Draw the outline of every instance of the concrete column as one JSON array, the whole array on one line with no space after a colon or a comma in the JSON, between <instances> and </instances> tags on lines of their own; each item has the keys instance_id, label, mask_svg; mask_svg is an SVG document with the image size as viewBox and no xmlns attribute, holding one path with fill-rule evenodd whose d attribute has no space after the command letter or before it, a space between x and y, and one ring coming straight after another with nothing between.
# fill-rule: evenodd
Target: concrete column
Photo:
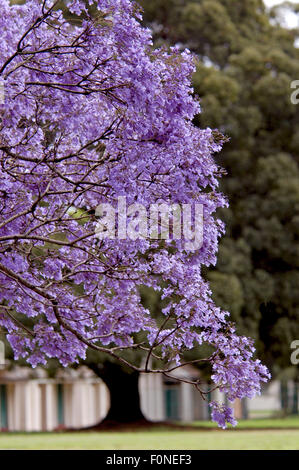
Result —
<instances>
[{"instance_id":1,"label":"concrete column","mask_svg":"<svg viewBox=\"0 0 299 470\"><path fill-rule=\"evenodd\" d=\"M149 419L154 420L155 418L155 411L152 394L153 389L152 382L153 379L152 374L147 374L146 377L146 385L147 405L147 411Z\"/></svg>"},{"instance_id":2,"label":"concrete column","mask_svg":"<svg viewBox=\"0 0 299 470\"><path fill-rule=\"evenodd\" d=\"M14 394L14 411L15 409L14 418L14 426L13 430L16 431L22 431L26 430L25 409L26 405L25 400L25 394L24 392L25 384L21 382L17 382L15 385Z\"/></svg>"},{"instance_id":3,"label":"concrete column","mask_svg":"<svg viewBox=\"0 0 299 470\"><path fill-rule=\"evenodd\" d=\"M141 394L141 398L142 410L144 413L147 419L152 419L152 412L150 404L150 389L149 391L150 383L150 374L142 374L141 377L142 382L141 383L141 388L139 389Z\"/></svg>"},{"instance_id":4,"label":"concrete column","mask_svg":"<svg viewBox=\"0 0 299 470\"><path fill-rule=\"evenodd\" d=\"M88 426L89 424L89 412L91 404L89 400L89 392L88 394L89 384L87 383L81 382L80 385L80 392L81 412L81 426Z\"/></svg>"},{"instance_id":5,"label":"concrete column","mask_svg":"<svg viewBox=\"0 0 299 470\"><path fill-rule=\"evenodd\" d=\"M47 383L45 386L45 390L46 412L46 430L49 431L53 430L58 425L57 418L57 403L56 388L56 384Z\"/></svg>"},{"instance_id":6,"label":"concrete column","mask_svg":"<svg viewBox=\"0 0 299 470\"><path fill-rule=\"evenodd\" d=\"M100 403L100 418L103 419L106 415L110 405L110 401L109 392L107 389L107 388L103 382L101 382L99 387Z\"/></svg>"},{"instance_id":7,"label":"concrete column","mask_svg":"<svg viewBox=\"0 0 299 470\"><path fill-rule=\"evenodd\" d=\"M23 387L24 399L25 406L24 410L25 418L25 425L24 430L27 431L31 431L32 429L32 405L31 394L30 394L32 386L31 387L31 382L27 382Z\"/></svg>"},{"instance_id":8,"label":"concrete column","mask_svg":"<svg viewBox=\"0 0 299 470\"><path fill-rule=\"evenodd\" d=\"M94 391L95 409L95 414L96 422L98 422L102 419L101 414L100 395L100 385L99 383L95 383L94 386Z\"/></svg>"},{"instance_id":9,"label":"concrete column","mask_svg":"<svg viewBox=\"0 0 299 470\"><path fill-rule=\"evenodd\" d=\"M15 385L13 384L8 384L7 387L7 405L8 425L8 430L12 432L15 428L15 405L14 394Z\"/></svg>"},{"instance_id":10,"label":"concrete column","mask_svg":"<svg viewBox=\"0 0 299 470\"><path fill-rule=\"evenodd\" d=\"M159 421L163 421L165 418L165 412L164 395L163 378L161 374L156 374L156 384L155 382L156 388L156 419Z\"/></svg>"},{"instance_id":11,"label":"concrete column","mask_svg":"<svg viewBox=\"0 0 299 470\"><path fill-rule=\"evenodd\" d=\"M186 422L190 422L194 420L194 413L193 392L193 387L189 384L181 382L181 398L180 396L181 403L181 415L180 417L182 421Z\"/></svg>"},{"instance_id":12,"label":"concrete column","mask_svg":"<svg viewBox=\"0 0 299 470\"><path fill-rule=\"evenodd\" d=\"M72 387L72 405L73 425L76 427L80 427L82 422L82 417L81 400L80 387L80 383L74 383Z\"/></svg>"},{"instance_id":13,"label":"concrete column","mask_svg":"<svg viewBox=\"0 0 299 470\"><path fill-rule=\"evenodd\" d=\"M147 379L147 374L141 374L139 380L139 391L140 397L141 409L145 417L149 418L148 402L148 398Z\"/></svg>"},{"instance_id":14,"label":"concrete column","mask_svg":"<svg viewBox=\"0 0 299 470\"><path fill-rule=\"evenodd\" d=\"M95 393L94 385L92 382L88 382L87 387L87 394L88 412L87 417L88 417L87 421L87 425L93 425L97 423L96 411L96 407L95 398L96 400Z\"/></svg>"},{"instance_id":15,"label":"concrete column","mask_svg":"<svg viewBox=\"0 0 299 470\"><path fill-rule=\"evenodd\" d=\"M159 421L164 419L165 414L164 410L164 406L163 385L162 376L158 374L142 374L140 378L140 383L139 387L141 402L141 408L145 416L149 419L155 421Z\"/></svg>"},{"instance_id":16,"label":"concrete column","mask_svg":"<svg viewBox=\"0 0 299 470\"><path fill-rule=\"evenodd\" d=\"M26 417L27 421L28 430L33 431L41 431L41 391L38 383L34 381L31 381L26 388L27 394L31 395L30 396L30 407L28 411L28 416Z\"/></svg>"}]
</instances>

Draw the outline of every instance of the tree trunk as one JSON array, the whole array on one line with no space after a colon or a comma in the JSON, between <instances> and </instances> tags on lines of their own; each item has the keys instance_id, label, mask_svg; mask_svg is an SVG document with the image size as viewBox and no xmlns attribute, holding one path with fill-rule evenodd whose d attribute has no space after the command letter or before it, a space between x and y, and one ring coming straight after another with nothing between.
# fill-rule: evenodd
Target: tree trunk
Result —
<instances>
[{"instance_id":1,"label":"tree trunk","mask_svg":"<svg viewBox=\"0 0 299 470\"><path fill-rule=\"evenodd\" d=\"M108 388L110 393L110 407L107 414L102 423L112 423L127 424L141 422L141 421L146 422L146 419L141 411L139 389L138 390L139 372L125 372L122 367L114 363L106 362L103 366L96 364L87 364L89 368L93 370L96 375L101 378Z\"/></svg>"}]
</instances>

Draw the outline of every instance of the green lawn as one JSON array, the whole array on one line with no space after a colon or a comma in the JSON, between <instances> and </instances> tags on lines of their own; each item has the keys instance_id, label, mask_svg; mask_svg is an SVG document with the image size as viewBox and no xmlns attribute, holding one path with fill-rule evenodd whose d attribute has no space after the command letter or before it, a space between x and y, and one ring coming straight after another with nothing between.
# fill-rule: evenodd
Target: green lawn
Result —
<instances>
[{"instance_id":1,"label":"green lawn","mask_svg":"<svg viewBox=\"0 0 299 470\"><path fill-rule=\"evenodd\" d=\"M276 428L283 429L299 429L299 417L295 416L294 417L280 418L271 419L265 418L258 418L247 420L240 420L236 429L278 429ZM216 427L215 423L208 421L198 421L191 424L195 426L195 427L212 428Z\"/></svg>"},{"instance_id":2,"label":"green lawn","mask_svg":"<svg viewBox=\"0 0 299 470\"><path fill-rule=\"evenodd\" d=\"M64 449L73 450L77 449L112 450L130 450L134 449L165 450L177 449L190 450L217 450L221 449L236 450L299 450L299 430L254 430L246 431L198 430L191 431L169 431L165 430L133 432L69 433L33 433L29 434L11 433L0 433L0 449L30 449L57 450Z\"/></svg>"}]
</instances>

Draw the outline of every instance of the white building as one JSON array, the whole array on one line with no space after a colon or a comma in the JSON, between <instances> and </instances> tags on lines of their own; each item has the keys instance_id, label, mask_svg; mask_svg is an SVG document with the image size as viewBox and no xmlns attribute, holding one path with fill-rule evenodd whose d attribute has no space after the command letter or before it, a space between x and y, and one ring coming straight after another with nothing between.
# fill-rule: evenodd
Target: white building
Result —
<instances>
[{"instance_id":1,"label":"white building","mask_svg":"<svg viewBox=\"0 0 299 470\"><path fill-rule=\"evenodd\" d=\"M11 370L0 368L0 430L19 431L50 431L61 428L79 428L91 426L101 421L106 415L109 408L109 393L105 384L86 367L82 367L78 370L68 369L60 370L55 379L49 379L44 369L40 368L33 370L29 368L16 366ZM202 399L199 392L189 384L170 379L165 379L161 374L142 374L139 381L141 408L145 417L152 421L180 421L188 423L197 420L209 420L209 409L208 402ZM281 406L279 382L275 381L266 386L261 396L247 402L247 410L250 417L270 416L280 411ZM199 376L199 371L190 366L177 370L178 377L190 380L196 380ZM234 404L235 414L238 419L244 416L244 408L238 399ZM225 395L216 390L207 398L225 402Z\"/></svg>"},{"instance_id":2,"label":"white building","mask_svg":"<svg viewBox=\"0 0 299 470\"><path fill-rule=\"evenodd\" d=\"M33 369L16 367L12 370L0 370L0 430L19 431L49 431L61 428L79 428L94 425L104 418L109 408L109 393L104 383L87 368L83 367L76 371L72 369L61 370L55 379L49 379L42 368ZM208 419L208 405L204 402L197 391L190 385L172 380L165 381L160 374L144 374L140 376L139 386L142 411L147 418L153 421L174 420L180 420L186 422L197 420ZM191 366L180 372L182 377L195 379L198 375L198 371Z\"/></svg>"}]
</instances>

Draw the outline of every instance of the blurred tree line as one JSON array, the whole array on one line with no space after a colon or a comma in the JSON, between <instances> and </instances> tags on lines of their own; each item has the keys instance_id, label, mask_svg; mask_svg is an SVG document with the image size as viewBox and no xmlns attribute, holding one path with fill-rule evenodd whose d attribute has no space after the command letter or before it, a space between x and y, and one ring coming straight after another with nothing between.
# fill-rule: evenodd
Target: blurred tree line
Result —
<instances>
[{"instance_id":1,"label":"blurred tree line","mask_svg":"<svg viewBox=\"0 0 299 470\"><path fill-rule=\"evenodd\" d=\"M256 339L258 356L269 366L274 377L298 380L298 369L290 364L290 343L299 337L299 128L299 108L291 103L291 82L299 78L299 50L294 44L299 35L299 30L282 27L276 16L278 9L267 11L262 0L243 0L239 2L232 0L142 0L145 23L154 30L156 45L177 45L188 48L198 56L197 72L194 77L194 89L201 99L202 113L196 120L197 125L217 128L231 139L219 156L219 163L227 170L227 176L222 179L222 190L229 198L230 208L222 211L221 216L226 223L226 235L221 242L218 263L215 269L207 273L216 303L231 312L232 317L237 323L239 331ZM289 5L298 14L298 6ZM288 406L284 398L284 406Z\"/></svg>"}]
</instances>

